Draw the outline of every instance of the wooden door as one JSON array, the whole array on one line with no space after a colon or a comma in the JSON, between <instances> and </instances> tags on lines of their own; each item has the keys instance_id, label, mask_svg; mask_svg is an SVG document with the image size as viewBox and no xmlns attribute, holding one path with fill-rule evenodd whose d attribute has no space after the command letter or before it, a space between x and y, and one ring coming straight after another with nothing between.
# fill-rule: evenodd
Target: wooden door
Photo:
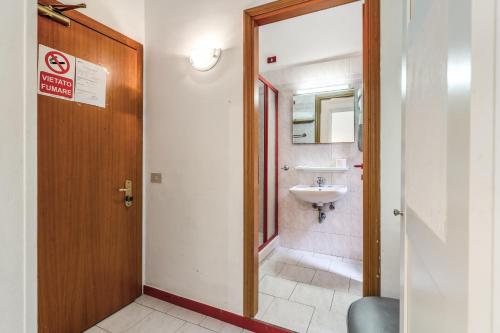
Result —
<instances>
[{"instance_id":1,"label":"wooden door","mask_svg":"<svg viewBox=\"0 0 500 333\"><path fill-rule=\"evenodd\" d=\"M38 19L38 43L105 67L108 71L105 108L39 95L38 103L38 290L39 332L62 333L81 332L128 304L141 294L142 250L141 192L142 156L142 46L79 13L72 13L72 26L66 27L40 15ZM126 180L132 180L134 201L132 207L125 207L123 193L117 190L123 187Z\"/></svg>"}]
</instances>

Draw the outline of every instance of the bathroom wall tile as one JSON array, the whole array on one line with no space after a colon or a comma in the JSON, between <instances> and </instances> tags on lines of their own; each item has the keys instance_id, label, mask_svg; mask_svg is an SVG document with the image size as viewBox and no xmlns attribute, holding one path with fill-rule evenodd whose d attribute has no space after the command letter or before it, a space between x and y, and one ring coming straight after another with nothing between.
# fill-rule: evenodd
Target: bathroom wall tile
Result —
<instances>
[{"instance_id":1,"label":"bathroom wall tile","mask_svg":"<svg viewBox=\"0 0 500 333\"><path fill-rule=\"evenodd\" d=\"M343 158L350 159L352 154L352 150L351 147L354 143L335 143L332 152L332 158L334 159L339 158Z\"/></svg>"},{"instance_id":2,"label":"bathroom wall tile","mask_svg":"<svg viewBox=\"0 0 500 333\"><path fill-rule=\"evenodd\" d=\"M335 213L333 217L332 218L332 223L327 231L331 234L342 235L349 235L351 219L351 215L349 214L339 213Z\"/></svg>"},{"instance_id":3,"label":"bathroom wall tile","mask_svg":"<svg viewBox=\"0 0 500 333\"><path fill-rule=\"evenodd\" d=\"M314 78L316 86L323 80L326 85L337 80L356 80L356 85L361 77L352 71L358 70L360 57L356 55L355 59L339 59L326 63L274 71L266 73L266 77L280 90L279 120L279 173L278 177L279 185L278 199L279 203L279 212L280 240L282 245L289 248L310 251L317 250L324 254L340 256L345 255L356 257L360 255L362 248L348 249L349 245L358 243L350 240L349 236L362 237L362 208L360 204L352 201L362 196L362 182L361 178L362 170L353 168L352 164L358 164L362 162L362 153L358 151L356 143L321 144L292 145L292 120L293 96L295 89L300 88L297 83L304 84L310 77L310 72L314 66L318 74ZM315 184L315 179L319 176L326 177L326 183L348 185L349 193L335 204L335 210L331 211L325 206L327 217L323 224L318 224L318 212L309 205L299 200L288 191L290 187L300 184ZM348 172L335 173L313 173L294 170L297 165L321 165L332 164L335 158L346 158L350 168ZM287 172L280 168L286 163L290 168ZM321 71L317 71L317 66L321 67Z\"/></svg>"},{"instance_id":4,"label":"bathroom wall tile","mask_svg":"<svg viewBox=\"0 0 500 333\"><path fill-rule=\"evenodd\" d=\"M359 237L363 237L363 216L355 215L351 215L350 218L350 222L349 235L352 236Z\"/></svg>"},{"instance_id":5,"label":"bathroom wall tile","mask_svg":"<svg viewBox=\"0 0 500 333\"><path fill-rule=\"evenodd\" d=\"M359 237L361 238L363 235L363 216L362 216L354 214L350 216L350 229L349 235Z\"/></svg>"},{"instance_id":6,"label":"bathroom wall tile","mask_svg":"<svg viewBox=\"0 0 500 333\"><path fill-rule=\"evenodd\" d=\"M363 183L361 178L361 174L360 174L353 172L346 175L346 180L347 180L350 192L362 192L362 187Z\"/></svg>"},{"instance_id":7,"label":"bathroom wall tile","mask_svg":"<svg viewBox=\"0 0 500 333\"><path fill-rule=\"evenodd\" d=\"M349 192L345 195L339 200L335 202L335 208L334 212L338 213L342 213L347 214L351 213L351 209L350 202L351 193Z\"/></svg>"},{"instance_id":8,"label":"bathroom wall tile","mask_svg":"<svg viewBox=\"0 0 500 333\"><path fill-rule=\"evenodd\" d=\"M313 251L316 253L326 254L330 254L331 252L331 239L330 234L317 232L313 232L311 236L314 241L313 245L314 243Z\"/></svg>"},{"instance_id":9,"label":"bathroom wall tile","mask_svg":"<svg viewBox=\"0 0 500 333\"><path fill-rule=\"evenodd\" d=\"M295 158L295 162L298 165L317 165L321 163L327 163L332 161L332 152L331 147L327 144L313 144L297 145L297 144L292 146L292 150L294 153Z\"/></svg>"},{"instance_id":10,"label":"bathroom wall tile","mask_svg":"<svg viewBox=\"0 0 500 333\"><path fill-rule=\"evenodd\" d=\"M337 173L332 173L332 183L334 184L341 185L345 185L349 186L349 181L348 174L344 172L341 172Z\"/></svg>"},{"instance_id":11,"label":"bathroom wall tile","mask_svg":"<svg viewBox=\"0 0 500 333\"><path fill-rule=\"evenodd\" d=\"M351 257L350 255L351 251L350 246L352 245L350 241L350 236L338 235L331 234L333 235L329 235L331 238L331 247L330 254L335 256L346 257Z\"/></svg>"},{"instance_id":12,"label":"bathroom wall tile","mask_svg":"<svg viewBox=\"0 0 500 333\"><path fill-rule=\"evenodd\" d=\"M362 203L363 201L362 192L351 192L350 195L350 209L353 214L362 212Z\"/></svg>"},{"instance_id":13,"label":"bathroom wall tile","mask_svg":"<svg viewBox=\"0 0 500 333\"><path fill-rule=\"evenodd\" d=\"M355 57L350 57L348 60L348 72L349 74L353 74L362 73L362 56L353 56Z\"/></svg>"},{"instance_id":14,"label":"bathroom wall tile","mask_svg":"<svg viewBox=\"0 0 500 333\"><path fill-rule=\"evenodd\" d=\"M317 212L310 207L309 209L291 209L287 208L279 210L279 222L281 227L294 229L308 231L313 229L314 225L318 221L318 217Z\"/></svg>"},{"instance_id":15,"label":"bathroom wall tile","mask_svg":"<svg viewBox=\"0 0 500 333\"><path fill-rule=\"evenodd\" d=\"M284 228L280 233L280 241L283 242L281 246L287 247L293 249L308 251L313 251L313 239L311 239L309 232L303 230L295 229Z\"/></svg>"},{"instance_id":16,"label":"bathroom wall tile","mask_svg":"<svg viewBox=\"0 0 500 333\"><path fill-rule=\"evenodd\" d=\"M268 260L281 262L285 264L289 264L294 265L300 262L304 254L305 253L301 251L288 248L278 247L280 248L276 249L281 251L273 251L273 252Z\"/></svg>"},{"instance_id":17,"label":"bathroom wall tile","mask_svg":"<svg viewBox=\"0 0 500 333\"><path fill-rule=\"evenodd\" d=\"M305 202L296 198L294 194L290 192L289 187L281 188L280 186L278 195L280 196L278 197L279 203L279 207L282 209L288 209L292 211L296 210L294 209L299 209L308 210L312 209L311 204Z\"/></svg>"},{"instance_id":18,"label":"bathroom wall tile","mask_svg":"<svg viewBox=\"0 0 500 333\"><path fill-rule=\"evenodd\" d=\"M343 235L347 235L349 234L351 219L351 215L343 213L339 213L335 210L327 213L327 218L323 224L325 226L323 230L328 233L332 234Z\"/></svg>"},{"instance_id":19,"label":"bathroom wall tile","mask_svg":"<svg viewBox=\"0 0 500 333\"><path fill-rule=\"evenodd\" d=\"M292 149L291 150L291 145L287 145L283 144L279 146L278 155L279 167L281 168L285 164L292 168L295 166L295 162L294 153Z\"/></svg>"},{"instance_id":20,"label":"bathroom wall tile","mask_svg":"<svg viewBox=\"0 0 500 333\"><path fill-rule=\"evenodd\" d=\"M362 249L363 245L362 238L360 237L350 237L349 240L349 244L348 246L350 250L348 255L344 256L352 259L361 260L362 260Z\"/></svg>"}]
</instances>

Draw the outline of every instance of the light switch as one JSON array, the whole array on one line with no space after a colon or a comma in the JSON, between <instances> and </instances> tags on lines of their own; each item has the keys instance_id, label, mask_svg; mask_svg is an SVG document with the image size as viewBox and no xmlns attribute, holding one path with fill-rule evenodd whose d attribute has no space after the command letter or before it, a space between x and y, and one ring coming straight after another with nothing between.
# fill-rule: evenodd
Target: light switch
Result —
<instances>
[{"instance_id":1,"label":"light switch","mask_svg":"<svg viewBox=\"0 0 500 333\"><path fill-rule=\"evenodd\" d=\"M160 173L151 173L151 175L150 179L151 183L162 183L162 174Z\"/></svg>"}]
</instances>

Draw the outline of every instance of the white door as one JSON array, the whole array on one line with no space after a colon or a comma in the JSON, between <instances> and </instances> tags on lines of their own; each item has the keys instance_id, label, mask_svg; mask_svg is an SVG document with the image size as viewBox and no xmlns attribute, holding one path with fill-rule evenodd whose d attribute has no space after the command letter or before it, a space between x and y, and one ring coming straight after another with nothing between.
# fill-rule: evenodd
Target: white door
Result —
<instances>
[{"instance_id":1,"label":"white door","mask_svg":"<svg viewBox=\"0 0 500 333\"><path fill-rule=\"evenodd\" d=\"M406 1L410 7L406 35L406 95L404 113L404 165L405 259L405 278L406 330L411 333L422 333L467 332L467 298L468 244L467 233L468 223L469 119L470 61L468 40L470 36L470 19L467 15L467 1L428 0Z\"/></svg>"},{"instance_id":2,"label":"white door","mask_svg":"<svg viewBox=\"0 0 500 333\"><path fill-rule=\"evenodd\" d=\"M407 23L405 32L404 107L404 177L403 181L404 239L404 304L405 322L402 330L411 333L459 333L492 332L492 290L497 288L493 282L492 257L494 160L495 64L494 55L495 1L451 0L406 0Z\"/></svg>"}]
</instances>

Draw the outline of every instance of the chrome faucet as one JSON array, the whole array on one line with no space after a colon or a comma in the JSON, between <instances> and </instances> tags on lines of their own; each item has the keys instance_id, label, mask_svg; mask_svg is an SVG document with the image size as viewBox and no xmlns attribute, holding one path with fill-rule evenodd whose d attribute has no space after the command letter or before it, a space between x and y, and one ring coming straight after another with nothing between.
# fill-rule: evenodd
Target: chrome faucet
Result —
<instances>
[{"instance_id":1,"label":"chrome faucet","mask_svg":"<svg viewBox=\"0 0 500 333\"><path fill-rule=\"evenodd\" d=\"M319 176L321 177L316 177L316 182L318 185L320 187L324 186L324 185L326 181L325 177L323 177Z\"/></svg>"}]
</instances>

